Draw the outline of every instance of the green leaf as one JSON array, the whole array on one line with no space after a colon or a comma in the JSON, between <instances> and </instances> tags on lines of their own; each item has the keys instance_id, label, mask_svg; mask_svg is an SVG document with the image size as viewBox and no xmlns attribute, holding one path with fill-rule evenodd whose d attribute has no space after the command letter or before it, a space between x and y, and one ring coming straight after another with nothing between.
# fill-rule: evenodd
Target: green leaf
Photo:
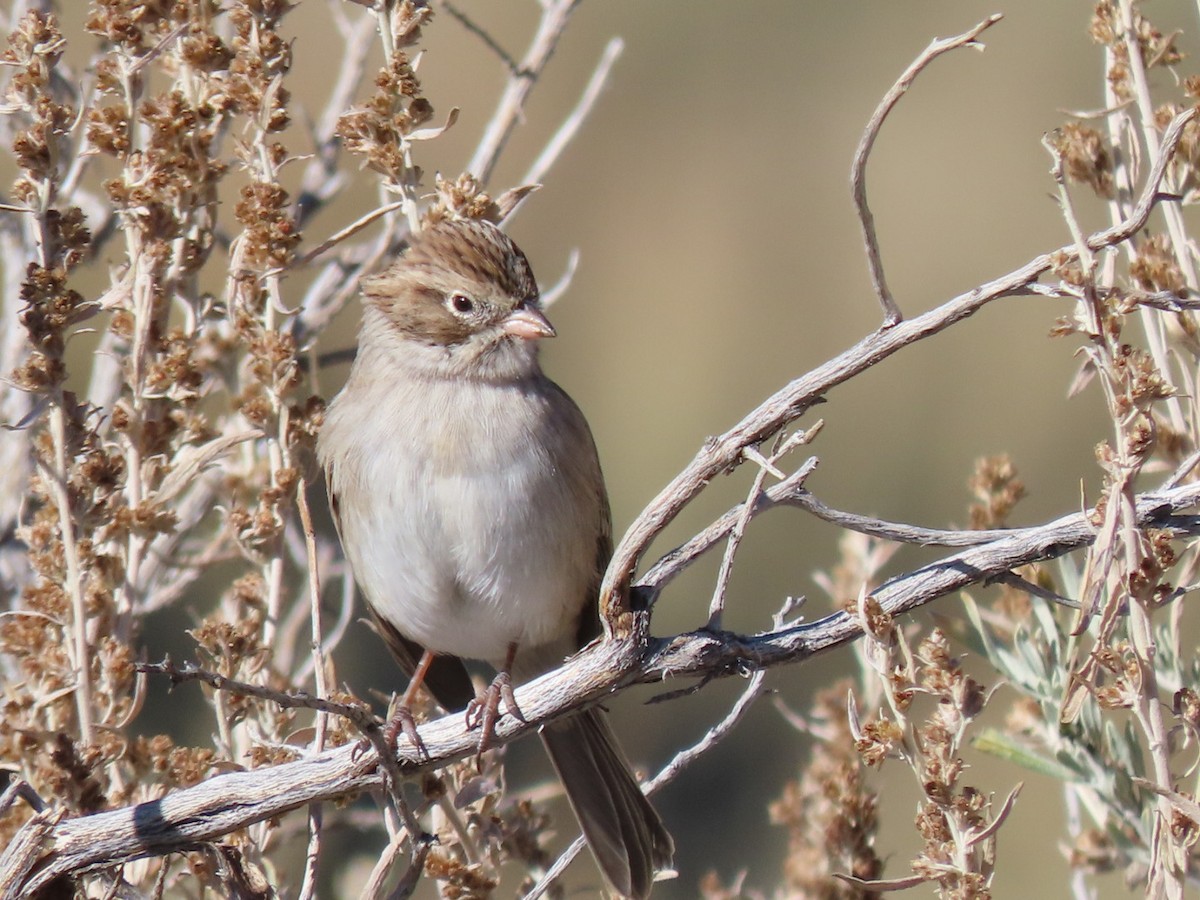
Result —
<instances>
[{"instance_id":1,"label":"green leaf","mask_svg":"<svg viewBox=\"0 0 1200 900\"><path fill-rule=\"evenodd\" d=\"M977 749L1003 760L1014 763L1030 771L1064 782L1078 782L1082 780L1078 773L1054 760L1036 753L1010 736L994 728L986 728L971 743Z\"/></svg>"}]
</instances>

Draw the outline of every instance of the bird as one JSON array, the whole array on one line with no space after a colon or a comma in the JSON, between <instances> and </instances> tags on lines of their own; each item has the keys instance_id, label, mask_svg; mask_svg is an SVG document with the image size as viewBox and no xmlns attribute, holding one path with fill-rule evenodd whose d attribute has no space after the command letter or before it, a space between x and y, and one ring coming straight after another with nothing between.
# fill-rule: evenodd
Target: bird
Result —
<instances>
[{"instance_id":1,"label":"bird","mask_svg":"<svg viewBox=\"0 0 1200 900\"><path fill-rule=\"evenodd\" d=\"M362 280L363 316L355 359L344 387L329 404L318 440L318 459L325 473L329 504L348 561L376 627L414 687L419 679L445 709L482 708L484 740L502 699L519 718L511 688L547 672L600 634L598 590L612 551L611 514L595 442L586 419L574 401L541 370L538 344L556 334L541 306L538 285L526 256L505 232L487 220L462 218L427 224L389 268ZM617 893L639 899L649 896L657 873L670 873L675 845L661 818L641 789L603 710L593 707L545 724L540 735L601 872ZM485 699L478 699L463 660L484 660L499 672Z\"/></svg>"}]
</instances>

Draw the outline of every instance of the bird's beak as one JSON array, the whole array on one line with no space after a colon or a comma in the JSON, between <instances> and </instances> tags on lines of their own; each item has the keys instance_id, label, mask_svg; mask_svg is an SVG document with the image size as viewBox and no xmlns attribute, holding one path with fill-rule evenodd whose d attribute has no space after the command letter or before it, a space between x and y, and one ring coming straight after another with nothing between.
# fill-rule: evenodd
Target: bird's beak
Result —
<instances>
[{"instance_id":1,"label":"bird's beak","mask_svg":"<svg viewBox=\"0 0 1200 900\"><path fill-rule=\"evenodd\" d=\"M556 336L556 331L542 312L533 306L524 306L515 310L506 317L501 326L505 334L527 340L536 340Z\"/></svg>"}]
</instances>

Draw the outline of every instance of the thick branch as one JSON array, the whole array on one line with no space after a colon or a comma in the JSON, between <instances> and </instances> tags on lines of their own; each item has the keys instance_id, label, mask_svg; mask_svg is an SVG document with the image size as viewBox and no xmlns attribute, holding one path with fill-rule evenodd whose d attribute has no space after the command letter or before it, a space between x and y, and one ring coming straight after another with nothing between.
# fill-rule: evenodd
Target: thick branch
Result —
<instances>
[{"instance_id":1,"label":"thick branch","mask_svg":"<svg viewBox=\"0 0 1200 900\"><path fill-rule=\"evenodd\" d=\"M55 823L36 820L25 827L46 832L40 843L15 839L0 860L0 900L22 896L61 875L146 856L181 850L312 803L380 786L373 755L348 745L300 760L269 768L221 775L151 802ZM516 690L525 723L506 715L497 723L495 741L502 744L537 729L543 723L598 701L631 682L649 683L682 676L709 678L802 661L859 637L861 627L851 615L836 613L811 624L779 628L754 636L720 632L693 632L650 642L640 653L632 642L613 640L597 643L550 673ZM985 582L1031 562L1057 557L1089 544L1095 535L1087 513L1075 513L1039 527L1024 528L889 580L873 594L892 615L906 612L970 584ZM420 758L406 747L400 751L400 767L407 776L438 768L476 753L477 735L463 730L461 714L452 713L419 729L428 754ZM1200 504L1200 485L1192 484L1140 496L1136 516L1141 527L1169 528L1190 534L1200 532L1198 519L1175 515Z\"/></svg>"},{"instance_id":2,"label":"thick branch","mask_svg":"<svg viewBox=\"0 0 1200 900\"><path fill-rule=\"evenodd\" d=\"M723 435L709 439L691 463L651 502L630 527L615 550L602 587L601 602L605 620L611 625L625 609L627 591L639 560L656 537L712 479L740 463L744 448L760 443L803 414L829 390L868 369L904 347L938 333L972 315L994 300L1028 290L1028 286L1054 267L1078 260L1078 251L1074 244L1040 255L1014 271L963 294L922 315L871 334L850 349L785 386ZM1123 222L1091 235L1085 243L1095 251L1121 243L1144 227L1159 198L1159 187L1185 127L1197 114L1191 107L1173 118L1163 137L1162 152L1133 211Z\"/></svg>"},{"instance_id":3,"label":"thick branch","mask_svg":"<svg viewBox=\"0 0 1200 900\"><path fill-rule=\"evenodd\" d=\"M891 579L872 593L884 610L893 615L907 613L931 601L972 584L986 583L1028 563L1056 558L1091 544L1095 536L1088 512L1069 515L1042 526L1014 530L1012 534L966 550ZM775 630L750 637L724 633L693 632L660 642L649 656L640 680L647 683L685 675L709 677L800 661L854 640L861 634L860 623L851 615L836 613L813 623ZM1200 533L1200 522L1196 517L1176 515L1200 503L1200 483L1142 495L1137 500L1137 522L1140 527L1154 527L1192 535Z\"/></svg>"}]
</instances>

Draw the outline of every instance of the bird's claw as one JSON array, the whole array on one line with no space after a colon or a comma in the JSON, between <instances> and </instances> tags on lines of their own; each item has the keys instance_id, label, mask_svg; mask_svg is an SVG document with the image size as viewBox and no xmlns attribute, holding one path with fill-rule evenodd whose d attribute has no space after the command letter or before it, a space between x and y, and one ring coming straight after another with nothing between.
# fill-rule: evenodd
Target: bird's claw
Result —
<instances>
[{"instance_id":1,"label":"bird's claw","mask_svg":"<svg viewBox=\"0 0 1200 900\"><path fill-rule=\"evenodd\" d=\"M429 759L429 753L416 728L416 722L408 706L402 704L397 706L384 730L384 739L390 752L394 755L398 748L398 741L401 734L406 737L415 749L419 756Z\"/></svg>"},{"instance_id":2,"label":"bird's claw","mask_svg":"<svg viewBox=\"0 0 1200 900\"><path fill-rule=\"evenodd\" d=\"M511 678L507 672L500 672L480 697L475 698L467 707L465 715L467 729L480 728L477 756L489 749L495 736L495 726L500 716L501 702L509 714L522 723L527 721L517 704Z\"/></svg>"}]
</instances>

